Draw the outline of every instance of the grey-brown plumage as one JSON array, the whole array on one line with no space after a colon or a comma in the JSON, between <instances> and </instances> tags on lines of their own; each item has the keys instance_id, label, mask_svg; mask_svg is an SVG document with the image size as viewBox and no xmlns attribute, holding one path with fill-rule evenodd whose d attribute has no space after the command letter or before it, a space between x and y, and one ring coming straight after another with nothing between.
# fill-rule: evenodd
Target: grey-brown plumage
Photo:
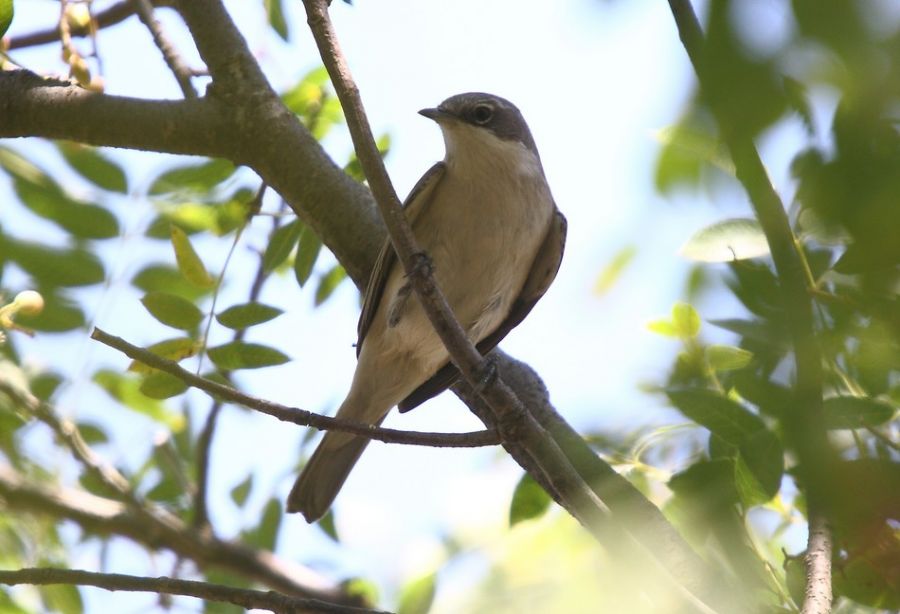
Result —
<instances>
[{"instance_id":1,"label":"grey-brown plumage","mask_svg":"<svg viewBox=\"0 0 900 614\"><path fill-rule=\"evenodd\" d=\"M404 207L420 247L431 257L437 282L462 326L483 354L491 350L513 327L520 323L547 289L558 271L565 242L566 222L553 201L532 136L517 107L502 98L481 92L452 96L436 108L419 112L439 124L445 140L446 156L422 177L407 199ZM379 425L394 405L405 412L446 389L459 376L405 277L389 241L379 255L368 285L359 322L358 364L349 393L336 414L338 418ZM287 511L302 513L310 523L324 515L369 440L346 433L328 432L302 471L288 497Z\"/></svg>"}]
</instances>

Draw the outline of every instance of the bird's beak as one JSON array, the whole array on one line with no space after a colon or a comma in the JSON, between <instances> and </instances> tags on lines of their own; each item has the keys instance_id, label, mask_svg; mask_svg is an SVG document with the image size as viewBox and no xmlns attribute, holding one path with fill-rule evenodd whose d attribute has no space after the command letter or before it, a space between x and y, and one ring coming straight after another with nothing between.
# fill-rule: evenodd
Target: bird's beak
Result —
<instances>
[{"instance_id":1,"label":"bird's beak","mask_svg":"<svg viewBox=\"0 0 900 614\"><path fill-rule=\"evenodd\" d=\"M418 113L423 116L439 123L443 121L455 118L455 116L438 108L427 108L419 111Z\"/></svg>"}]
</instances>

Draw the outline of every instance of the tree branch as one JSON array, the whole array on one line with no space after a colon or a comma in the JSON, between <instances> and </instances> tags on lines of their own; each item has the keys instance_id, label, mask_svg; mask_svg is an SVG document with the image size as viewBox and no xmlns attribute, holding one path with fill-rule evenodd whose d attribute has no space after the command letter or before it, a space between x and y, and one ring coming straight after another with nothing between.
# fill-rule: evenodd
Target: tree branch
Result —
<instances>
[{"instance_id":1,"label":"tree branch","mask_svg":"<svg viewBox=\"0 0 900 614\"><path fill-rule=\"evenodd\" d=\"M806 571L806 581L802 614L830 614L833 599L831 566L832 562L832 535L826 519L821 513L809 517L809 534L807 552L805 557Z\"/></svg>"},{"instance_id":2,"label":"tree branch","mask_svg":"<svg viewBox=\"0 0 900 614\"><path fill-rule=\"evenodd\" d=\"M92 338L123 353L133 359L174 376L188 385L205 391L210 394L271 416L283 421L324 430L337 430L388 443L442 447L478 447L499 443L495 432L490 431L480 431L465 433L437 433L396 430L333 418L253 397L229 387L188 372L173 362L131 344L96 327L91 334Z\"/></svg>"},{"instance_id":3,"label":"tree branch","mask_svg":"<svg viewBox=\"0 0 900 614\"><path fill-rule=\"evenodd\" d=\"M752 139L724 110L713 106L712 110L735 166L736 175L746 190L757 218L767 239L782 295L782 304L792 338L796 369L795 408L784 413L782 420L788 442L799 458L798 474L807 494L807 515L810 528L807 564L807 574L816 582L818 591L827 586L829 609L831 580L830 558L812 557L813 553L822 551L826 542L830 553L830 538L827 521L829 484L836 457L828 439L822 407L822 359L815 334L812 304L803 266L785 208L770 181ZM697 74L702 91L708 88L705 66L703 30L689 0L669 0L669 5L677 26L681 40ZM810 595L811 586L807 584L807 600L804 604L803 612L827 612L818 608L825 600Z\"/></svg>"},{"instance_id":4,"label":"tree branch","mask_svg":"<svg viewBox=\"0 0 900 614\"><path fill-rule=\"evenodd\" d=\"M147 27L155 44L161 53L167 65L174 76L185 98L190 99L197 98L197 93L191 81L194 72L185 63L178 52L163 31L160 22L155 18L152 0L131 0L134 9L142 23Z\"/></svg>"},{"instance_id":5,"label":"tree branch","mask_svg":"<svg viewBox=\"0 0 900 614\"><path fill-rule=\"evenodd\" d=\"M159 516L156 522L148 522L146 517L128 508L125 504L80 490L42 487L7 466L0 465L0 496L6 509L71 520L87 533L100 536L121 535L152 549L168 549L183 558L190 559L201 569L214 568L228 571L256 581L287 595L306 597L350 605L359 605L359 600L334 587L317 573L301 565L281 560L270 552L228 542L192 529L170 514Z\"/></svg>"},{"instance_id":6,"label":"tree branch","mask_svg":"<svg viewBox=\"0 0 900 614\"><path fill-rule=\"evenodd\" d=\"M0 584L12 585L25 584L33 585L66 584L97 587L112 591L148 592L195 597L208 601L230 603L248 609L261 609L279 613L380 614L386 613L366 608L341 605L315 599L290 597L278 593L236 588L203 582L161 577L151 578L120 574L97 573L80 570L45 568L32 568L13 571L0 571Z\"/></svg>"},{"instance_id":7,"label":"tree branch","mask_svg":"<svg viewBox=\"0 0 900 614\"><path fill-rule=\"evenodd\" d=\"M123 0L93 15L98 29L105 28L120 23L134 14L135 10L131 0ZM9 50L13 50L50 43L54 43L60 41L60 35L58 27L54 27L43 30L10 38ZM90 26L83 27L77 26L71 29L71 36L85 37L91 34ZM154 7L167 7L174 5L174 0L150 0Z\"/></svg>"}]
</instances>

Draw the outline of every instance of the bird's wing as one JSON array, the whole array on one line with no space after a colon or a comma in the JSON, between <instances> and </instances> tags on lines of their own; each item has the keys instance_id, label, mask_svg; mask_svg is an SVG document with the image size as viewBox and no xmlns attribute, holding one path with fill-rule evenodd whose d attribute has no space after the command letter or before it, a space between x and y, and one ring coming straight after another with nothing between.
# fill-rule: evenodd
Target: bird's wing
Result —
<instances>
[{"instance_id":1,"label":"bird's wing","mask_svg":"<svg viewBox=\"0 0 900 614\"><path fill-rule=\"evenodd\" d=\"M358 357L365 337L371 324L380 303L384 288L390 272L397 260L396 254L388 237L383 245L369 279L364 297L362 309L358 323L358 336L356 351ZM409 222L411 225L415 219L427 205L435 188L444 175L445 167L444 162L438 162L431 167L420 179L413 188L403 205Z\"/></svg>"},{"instance_id":2,"label":"bird's wing","mask_svg":"<svg viewBox=\"0 0 900 614\"><path fill-rule=\"evenodd\" d=\"M548 231L534 261L521 293L514 302L505 320L491 333L475 345L482 355L486 355L516 326L524 319L550 286L558 271L563 255L567 230L567 223L563 214L556 209ZM429 379L403 400L398 406L400 413L408 411L440 393L453 384L460 374L454 365L448 362Z\"/></svg>"}]
</instances>

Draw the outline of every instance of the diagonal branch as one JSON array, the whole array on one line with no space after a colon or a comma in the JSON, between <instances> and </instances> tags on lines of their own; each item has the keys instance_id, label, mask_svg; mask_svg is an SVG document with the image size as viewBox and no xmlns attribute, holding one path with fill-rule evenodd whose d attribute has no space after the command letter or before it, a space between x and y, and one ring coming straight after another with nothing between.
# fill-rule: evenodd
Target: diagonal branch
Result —
<instances>
[{"instance_id":1,"label":"diagonal branch","mask_svg":"<svg viewBox=\"0 0 900 614\"><path fill-rule=\"evenodd\" d=\"M161 53L167 65L174 76L185 98L190 99L197 97L197 93L191 81L194 72L187 66L174 46L163 31L161 25L154 15L154 8L151 0L130 0L139 18L151 33L154 43Z\"/></svg>"},{"instance_id":2,"label":"diagonal branch","mask_svg":"<svg viewBox=\"0 0 900 614\"><path fill-rule=\"evenodd\" d=\"M80 570L49 568L32 568L12 571L0 571L0 583L11 586L20 584L39 585L66 584L97 587L112 591L147 592L194 597L209 601L233 604L248 609L260 609L274 612L337 614L387 614L382 612L365 608L336 604L316 599L289 597L275 592L236 588L204 582L161 577L151 578L120 574L97 573Z\"/></svg>"},{"instance_id":3,"label":"diagonal branch","mask_svg":"<svg viewBox=\"0 0 900 614\"><path fill-rule=\"evenodd\" d=\"M396 430L333 418L253 397L235 389L201 377L183 369L175 363L128 343L95 327L91 335L93 339L120 351L132 359L174 376L190 386L195 387L215 396L261 412L283 421L324 430L335 430L351 433L382 442L435 447L478 447L498 444L497 435L491 431L481 431L466 433L434 433Z\"/></svg>"}]
</instances>

